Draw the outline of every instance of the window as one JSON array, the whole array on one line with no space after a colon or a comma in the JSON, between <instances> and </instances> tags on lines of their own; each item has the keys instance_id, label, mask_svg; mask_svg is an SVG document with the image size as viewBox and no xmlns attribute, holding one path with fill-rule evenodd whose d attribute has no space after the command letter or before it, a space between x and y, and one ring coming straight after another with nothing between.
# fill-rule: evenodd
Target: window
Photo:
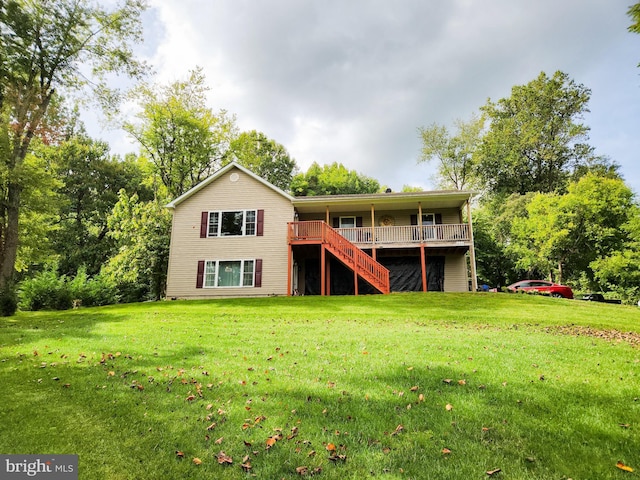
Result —
<instances>
[{"instance_id":1,"label":"window","mask_svg":"<svg viewBox=\"0 0 640 480\"><path fill-rule=\"evenodd\" d=\"M435 215L431 213L426 213L428 214L422 214L422 225L425 226L430 226L435 225Z\"/></svg>"},{"instance_id":2,"label":"window","mask_svg":"<svg viewBox=\"0 0 640 480\"><path fill-rule=\"evenodd\" d=\"M356 217L354 216L350 216L348 217L340 217L339 220L339 224L340 228L355 228L356 226Z\"/></svg>"},{"instance_id":3,"label":"window","mask_svg":"<svg viewBox=\"0 0 640 480\"><path fill-rule=\"evenodd\" d=\"M218 211L208 212L208 222L207 237L232 236L256 236L257 217L256 210L240 210L238 211Z\"/></svg>"},{"instance_id":4,"label":"window","mask_svg":"<svg viewBox=\"0 0 640 480\"><path fill-rule=\"evenodd\" d=\"M254 287L255 260L235 260L231 261L225 260L205 261L203 285L205 288L226 287Z\"/></svg>"}]
</instances>

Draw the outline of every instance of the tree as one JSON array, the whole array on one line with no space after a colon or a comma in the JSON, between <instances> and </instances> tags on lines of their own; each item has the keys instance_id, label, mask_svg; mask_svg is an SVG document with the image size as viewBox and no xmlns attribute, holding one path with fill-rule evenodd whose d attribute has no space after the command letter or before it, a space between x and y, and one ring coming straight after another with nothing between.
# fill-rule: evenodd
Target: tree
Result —
<instances>
[{"instance_id":1,"label":"tree","mask_svg":"<svg viewBox=\"0 0 640 480\"><path fill-rule=\"evenodd\" d=\"M543 72L534 80L523 86L513 86L510 97L502 99L495 103L489 100L481 110L490 122L488 130L478 149L476 172L486 190L491 194L506 195L513 193L524 194L528 192L553 192L564 193L571 173L593 157L593 148L586 144L589 128L580 122L584 113L588 111L587 105L590 98L590 90L570 79L567 74L558 71L550 78Z\"/></svg>"},{"instance_id":2,"label":"tree","mask_svg":"<svg viewBox=\"0 0 640 480\"><path fill-rule=\"evenodd\" d=\"M187 80L174 82L168 85L152 86L146 85L137 89L135 97L140 103L141 111L137 116L139 123L125 122L124 129L141 144L144 154L148 155L167 191L169 197L176 198L196 185L220 168L232 141L238 135L234 117L229 115L223 109L216 115L206 105L206 94L208 90L202 70L198 68L191 71Z\"/></svg>"},{"instance_id":3,"label":"tree","mask_svg":"<svg viewBox=\"0 0 640 480\"><path fill-rule=\"evenodd\" d=\"M484 118L476 116L472 116L468 123L458 119L455 123L457 132L452 136L445 126L438 125L434 123L428 127L418 129L423 143L419 162L428 162L434 160L438 160L438 185L443 188L450 188L461 190L473 184L474 160L474 153L480 142L484 124Z\"/></svg>"},{"instance_id":4,"label":"tree","mask_svg":"<svg viewBox=\"0 0 640 480\"><path fill-rule=\"evenodd\" d=\"M640 297L640 208L636 203L629 213L630 220L622 228L627 236L627 240L622 248L608 255L595 260L589 265L593 271L595 281L599 284L600 288L616 292L620 296L635 303Z\"/></svg>"},{"instance_id":5,"label":"tree","mask_svg":"<svg viewBox=\"0 0 640 480\"><path fill-rule=\"evenodd\" d=\"M635 33L640 34L640 2L629 7L628 14L631 18L633 23L628 27L628 31Z\"/></svg>"},{"instance_id":6,"label":"tree","mask_svg":"<svg viewBox=\"0 0 640 480\"><path fill-rule=\"evenodd\" d=\"M164 295L168 262L171 214L159 201L141 202L137 194L129 195L122 189L119 194L119 199L108 218L109 234L117 243L118 253L109 259L101 274L110 279L119 287L122 301L138 301L150 299L160 299Z\"/></svg>"},{"instance_id":7,"label":"tree","mask_svg":"<svg viewBox=\"0 0 640 480\"><path fill-rule=\"evenodd\" d=\"M102 99L104 104L115 99L114 93L107 88L107 75L113 73L124 73L132 77L141 77L145 67L133 59L130 43L141 40L140 12L146 8L145 0L125 0L120 8L110 11L88 0L63 0L51 1L7 0L0 3L0 128L2 191L0 202L0 290L10 283L14 274L19 242L19 220L22 203L21 198L25 185L22 169L32 141L39 129L57 90L76 89L87 86L93 90L95 98Z\"/></svg>"},{"instance_id":8,"label":"tree","mask_svg":"<svg viewBox=\"0 0 640 480\"><path fill-rule=\"evenodd\" d=\"M230 162L233 158L239 163L284 191L288 191L293 177L297 169L295 160L291 158L284 146L268 138L265 134L254 130L241 133L238 137L231 141L228 157Z\"/></svg>"},{"instance_id":9,"label":"tree","mask_svg":"<svg viewBox=\"0 0 640 480\"><path fill-rule=\"evenodd\" d=\"M129 194L137 193L144 202L153 199L153 193L150 187L146 185L143 171L135 159L126 159L122 162L119 158L110 156L108 145L104 142L94 140L84 135L77 135L62 144L46 151L45 156L53 167L61 184L57 190L61 200L57 212L58 218L57 227L49 236L59 257L59 270L61 274L74 275L83 264L88 275L96 275L108 258L116 253L114 240L108 234L107 218L118 201L118 193L122 188Z\"/></svg>"},{"instance_id":10,"label":"tree","mask_svg":"<svg viewBox=\"0 0 640 480\"><path fill-rule=\"evenodd\" d=\"M542 273L559 282L571 277L576 278L583 272L591 282L594 278L590 264L600 258L605 257L623 248L626 238L623 227L629 222L629 212L633 211L633 193L621 179L600 177L590 173L576 182L569 185L568 192L563 195L552 193L536 193L526 207L526 214L514 220L511 231L512 235L510 248L518 257L518 267L524 270Z\"/></svg>"},{"instance_id":11,"label":"tree","mask_svg":"<svg viewBox=\"0 0 640 480\"><path fill-rule=\"evenodd\" d=\"M380 190L380 185L378 181L374 179L360 174L353 170L349 170L341 164L335 162L330 165L319 166L315 161L309 168L306 173L295 175L291 183L291 190L295 196L335 195L344 194L375 193Z\"/></svg>"}]
</instances>

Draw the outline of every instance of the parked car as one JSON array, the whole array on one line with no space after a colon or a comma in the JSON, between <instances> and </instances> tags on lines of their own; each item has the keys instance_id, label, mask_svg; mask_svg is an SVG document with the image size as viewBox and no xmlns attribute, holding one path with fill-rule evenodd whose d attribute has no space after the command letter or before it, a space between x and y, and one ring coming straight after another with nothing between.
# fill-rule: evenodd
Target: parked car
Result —
<instances>
[{"instance_id":1,"label":"parked car","mask_svg":"<svg viewBox=\"0 0 640 480\"><path fill-rule=\"evenodd\" d=\"M569 299L573 299L573 293L570 287L543 280L523 280L507 286L507 289L512 292L517 292L521 291L526 292L537 292L549 295L553 297L561 297Z\"/></svg>"},{"instance_id":2,"label":"parked car","mask_svg":"<svg viewBox=\"0 0 640 480\"><path fill-rule=\"evenodd\" d=\"M621 300L617 299L605 299L603 295L598 293L588 293L590 294L585 294L582 299L582 300L606 303L615 304L622 304Z\"/></svg>"}]
</instances>

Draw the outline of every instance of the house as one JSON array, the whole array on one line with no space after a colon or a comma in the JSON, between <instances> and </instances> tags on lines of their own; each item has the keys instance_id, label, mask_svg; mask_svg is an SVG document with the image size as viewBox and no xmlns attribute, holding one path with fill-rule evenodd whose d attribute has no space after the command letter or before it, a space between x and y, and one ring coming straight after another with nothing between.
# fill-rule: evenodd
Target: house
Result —
<instances>
[{"instance_id":1,"label":"house","mask_svg":"<svg viewBox=\"0 0 640 480\"><path fill-rule=\"evenodd\" d=\"M168 204L173 216L167 283L167 298L201 298L309 294L320 295L382 293L401 291L465 291L477 289L472 225L469 203L473 193L462 191L443 191L300 197L292 197L234 161Z\"/></svg>"}]
</instances>

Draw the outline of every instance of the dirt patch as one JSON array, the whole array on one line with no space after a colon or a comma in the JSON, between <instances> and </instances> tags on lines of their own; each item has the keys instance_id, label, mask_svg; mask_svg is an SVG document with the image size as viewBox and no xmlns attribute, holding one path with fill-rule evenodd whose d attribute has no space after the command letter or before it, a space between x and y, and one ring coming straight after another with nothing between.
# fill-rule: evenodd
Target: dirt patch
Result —
<instances>
[{"instance_id":1,"label":"dirt patch","mask_svg":"<svg viewBox=\"0 0 640 480\"><path fill-rule=\"evenodd\" d=\"M573 325L569 326L551 327L545 329L550 333L575 336L584 336L598 338L611 342L619 343L624 342L628 343L636 348L640 348L640 333L634 332L622 332L614 329L610 330L605 330L597 329L586 326L578 326Z\"/></svg>"}]
</instances>

